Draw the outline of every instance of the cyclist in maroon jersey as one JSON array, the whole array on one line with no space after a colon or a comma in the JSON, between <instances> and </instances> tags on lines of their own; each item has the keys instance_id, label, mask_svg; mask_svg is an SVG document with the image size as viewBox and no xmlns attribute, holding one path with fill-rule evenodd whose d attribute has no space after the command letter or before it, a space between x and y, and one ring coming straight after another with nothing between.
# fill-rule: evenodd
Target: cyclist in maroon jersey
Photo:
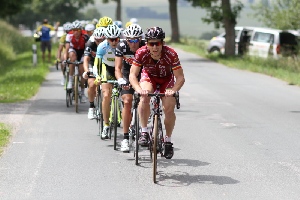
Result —
<instances>
[{"instance_id":1,"label":"cyclist in maroon jersey","mask_svg":"<svg viewBox=\"0 0 300 200\"><path fill-rule=\"evenodd\" d=\"M146 46L141 47L136 51L135 58L132 65L129 78L131 84L135 91L141 95L141 98L139 106L139 112L142 129L142 133L139 142L141 145L145 145L148 140L147 122L150 114L150 97L147 96L148 93L154 93L158 84L160 87L160 93L165 93L166 97L162 98L163 109L165 116L164 123L166 131L165 146L165 150L164 154L167 159L171 159L174 153L173 148L173 143L171 143L171 137L175 124L176 116L174 112L176 101L173 97L174 93L180 90L185 81L183 70L177 54L175 50L169 47L164 45L165 32L159 27L153 27L148 29L147 30L145 36L146 42ZM139 83L137 78L143 65L141 76Z\"/></svg>"}]
</instances>

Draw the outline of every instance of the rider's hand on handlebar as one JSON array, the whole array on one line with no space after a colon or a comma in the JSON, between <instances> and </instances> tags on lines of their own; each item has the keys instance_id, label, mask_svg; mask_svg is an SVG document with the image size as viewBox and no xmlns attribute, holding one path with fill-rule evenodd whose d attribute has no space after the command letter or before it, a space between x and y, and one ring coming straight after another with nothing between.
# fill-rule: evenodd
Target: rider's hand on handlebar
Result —
<instances>
[{"instance_id":1,"label":"rider's hand on handlebar","mask_svg":"<svg viewBox=\"0 0 300 200\"><path fill-rule=\"evenodd\" d=\"M101 77L98 75L95 80L94 83L96 85L100 85L101 83Z\"/></svg>"},{"instance_id":2,"label":"rider's hand on handlebar","mask_svg":"<svg viewBox=\"0 0 300 200\"><path fill-rule=\"evenodd\" d=\"M147 90L140 89L142 90L138 90L137 93L138 93L142 96L148 96L149 91Z\"/></svg>"},{"instance_id":3,"label":"rider's hand on handlebar","mask_svg":"<svg viewBox=\"0 0 300 200\"><path fill-rule=\"evenodd\" d=\"M173 97L175 93L176 92L171 89L167 89L165 92L165 96L168 97Z\"/></svg>"},{"instance_id":4,"label":"rider's hand on handlebar","mask_svg":"<svg viewBox=\"0 0 300 200\"><path fill-rule=\"evenodd\" d=\"M82 76L84 79L88 79L88 75L87 72L83 72Z\"/></svg>"}]
</instances>

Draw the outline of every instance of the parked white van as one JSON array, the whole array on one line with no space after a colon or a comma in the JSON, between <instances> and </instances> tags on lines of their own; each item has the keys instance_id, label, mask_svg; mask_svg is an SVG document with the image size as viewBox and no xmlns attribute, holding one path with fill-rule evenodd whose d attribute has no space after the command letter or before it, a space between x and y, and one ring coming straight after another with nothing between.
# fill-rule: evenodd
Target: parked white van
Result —
<instances>
[{"instance_id":1,"label":"parked white van","mask_svg":"<svg viewBox=\"0 0 300 200\"><path fill-rule=\"evenodd\" d=\"M235 27L235 50L236 54L247 54L251 56L255 56L267 58L268 57L278 58L283 55L289 55L295 53L297 46L298 42L298 38L300 35L297 31L285 31L274 29L269 28L251 27ZM225 46L225 33L223 33L218 36L211 39L208 46L207 50L209 53L218 52L223 54Z\"/></svg>"},{"instance_id":2,"label":"parked white van","mask_svg":"<svg viewBox=\"0 0 300 200\"><path fill-rule=\"evenodd\" d=\"M256 56L265 58L269 57L278 58L282 56L289 55L295 53L296 53L297 46L299 33L295 31L284 31L276 29L260 28L255 28L252 33L249 43L248 50L248 54L251 56Z\"/></svg>"}]
</instances>

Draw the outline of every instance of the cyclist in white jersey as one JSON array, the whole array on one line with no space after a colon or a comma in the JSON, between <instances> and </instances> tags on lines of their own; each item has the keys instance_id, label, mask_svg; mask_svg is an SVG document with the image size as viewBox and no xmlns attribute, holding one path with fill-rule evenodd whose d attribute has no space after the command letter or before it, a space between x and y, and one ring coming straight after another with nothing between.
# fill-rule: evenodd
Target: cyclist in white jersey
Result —
<instances>
[{"instance_id":1,"label":"cyclist in white jersey","mask_svg":"<svg viewBox=\"0 0 300 200\"><path fill-rule=\"evenodd\" d=\"M97 50L94 66L97 66L98 62L100 62L102 67L101 74L102 88L103 100L102 104L102 108L104 123L104 128L101 137L105 139L108 139L109 124L110 104L110 100L112 92L112 84L108 83L104 83L108 80L116 80L115 75L115 50L120 39L121 30L120 29L117 25L110 25L106 27L105 35L107 39L98 45ZM96 69L93 69L93 73L97 76L98 74Z\"/></svg>"}]
</instances>

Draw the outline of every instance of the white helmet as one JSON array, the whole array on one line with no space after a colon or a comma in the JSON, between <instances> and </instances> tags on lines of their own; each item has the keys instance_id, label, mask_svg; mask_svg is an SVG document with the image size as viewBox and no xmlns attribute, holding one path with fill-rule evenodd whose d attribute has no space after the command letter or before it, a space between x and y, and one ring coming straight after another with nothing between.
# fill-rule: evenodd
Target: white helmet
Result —
<instances>
[{"instance_id":1,"label":"white helmet","mask_svg":"<svg viewBox=\"0 0 300 200\"><path fill-rule=\"evenodd\" d=\"M106 29L105 34L106 38L116 38L120 37L121 31L121 30L118 26L114 24L115 25L110 25L106 27Z\"/></svg>"},{"instance_id":2,"label":"white helmet","mask_svg":"<svg viewBox=\"0 0 300 200\"><path fill-rule=\"evenodd\" d=\"M121 30L123 28L123 24L122 21L114 21L113 24L116 24Z\"/></svg>"},{"instance_id":3,"label":"white helmet","mask_svg":"<svg viewBox=\"0 0 300 200\"><path fill-rule=\"evenodd\" d=\"M72 23L66 23L63 25L64 31L68 31L72 30Z\"/></svg>"},{"instance_id":4,"label":"white helmet","mask_svg":"<svg viewBox=\"0 0 300 200\"><path fill-rule=\"evenodd\" d=\"M81 23L76 21L75 20L72 24L72 29L82 29Z\"/></svg>"},{"instance_id":5,"label":"white helmet","mask_svg":"<svg viewBox=\"0 0 300 200\"><path fill-rule=\"evenodd\" d=\"M98 27L100 28L96 28L94 31L93 36L95 39L101 39L105 38L105 29L107 28L103 27Z\"/></svg>"},{"instance_id":6,"label":"white helmet","mask_svg":"<svg viewBox=\"0 0 300 200\"><path fill-rule=\"evenodd\" d=\"M136 18L131 18L130 21L131 22L134 24L137 24L138 23L138 19Z\"/></svg>"},{"instance_id":7,"label":"white helmet","mask_svg":"<svg viewBox=\"0 0 300 200\"><path fill-rule=\"evenodd\" d=\"M124 36L127 37L131 38L140 37L143 35L143 31L141 27L137 24L132 24L128 26L123 32Z\"/></svg>"},{"instance_id":8,"label":"white helmet","mask_svg":"<svg viewBox=\"0 0 300 200\"><path fill-rule=\"evenodd\" d=\"M94 24L87 24L85 27L86 32L87 31L91 31L95 30L95 28Z\"/></svg>"}]
</instances>

